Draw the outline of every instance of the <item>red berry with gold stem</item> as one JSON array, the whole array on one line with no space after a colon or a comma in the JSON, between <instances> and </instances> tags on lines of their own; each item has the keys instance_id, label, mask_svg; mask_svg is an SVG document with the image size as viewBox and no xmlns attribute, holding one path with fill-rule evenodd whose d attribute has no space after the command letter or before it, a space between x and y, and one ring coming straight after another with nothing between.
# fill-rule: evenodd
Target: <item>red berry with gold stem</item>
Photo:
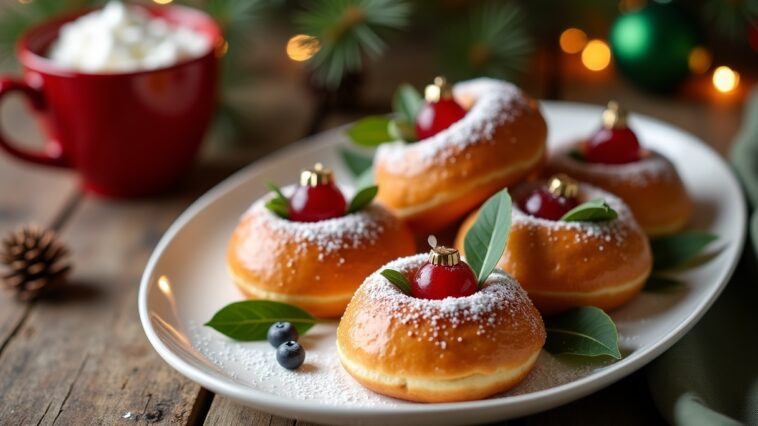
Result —
<instances>
[{"instance_id":1,"label":"red berry with gold stem","mask_svg":"<svg viewBox=\"0 0 758 426\"><path fill-rule=\"evenodd\" d=\"M423 299L432 299L437 300L449 297L463 297L468 296L476 292L478 288L477 279L471 267L460 259L460 255L457 249L440 246L432 248L427 263L418 270L411 285L411 292L412 296Z\"/></svg>"},{"instance_id":2,"label":"red berry with gold stem","mask_svg":"<svg viewBox=\"0 0 758 426\"><path fill-rule=\"evenodd\" d=\"M596 132L587 142L585 146L584 155L587 161L592 163L613 164L623 164L638 161L641 157L641 148L636 135L627 125L627 112L621 108L617 102L611 100L603 114L603 127Z\"/></svg>"},{"instance_id":3,"label":"red berry with gold stem","mask_svg":"<svg viewBox=\"0 0 758 426\"><path fill-rule=\"evenodd\" d=\"M532 191L524 197L520 203L522 210L531 215L537 217L550 220L558 220L562 217L569 211L578 205L578 184L571 178L562 174L551 177L546 186L542 186Z\"/></svg>"},{"instance_id":4,"label":"red berry with gold stem","mask_svg":"<svg viewBox=\"0 0 758 426\"><path fill-rule=\"evenodd\" d=\"M455 101L452 95L452 89L446 81L444 77L436 77L433 85L426 86L425 95L426 102L416 116L415 126L416 134L419 140L428 138L446 129L451 125L461 119L466 115L466 110Z\"/></svg>"},{"instance_id":5,"label":"red berry with gold stem","mask_svg":"<svg viewBox=\"0 0 758 426\"><path fill-rule=\"evenodd\" d=\"M340 217L344 215L346 210L346 201L343 194L334 182L333 172L318 163L312 169L304 170L301 174L300 184L289 199L289 220L303 222L313 222Z\"/></svg>"}]
</instances>

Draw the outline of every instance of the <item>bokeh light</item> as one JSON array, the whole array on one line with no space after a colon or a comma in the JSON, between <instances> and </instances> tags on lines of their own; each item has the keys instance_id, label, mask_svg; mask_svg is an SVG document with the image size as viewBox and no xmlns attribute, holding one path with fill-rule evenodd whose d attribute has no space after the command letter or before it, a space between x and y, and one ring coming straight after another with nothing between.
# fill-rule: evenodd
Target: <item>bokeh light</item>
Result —
<instances>
[{"instance_id":1,"label":"bokeh light","mask_svg":"<svg viewBox=\"0 0 758 426\"><path fill-rule=\"evenodd\" d=\"M577 28L569 28L564 30L560 36L559 43L562 50L567 53L573 54L578 53L584 48L587 43L587 36L585 32Z\"/></svg>"},{"instance_id":2,"label":"bokeh light","mask_svg":"<svg viewBox=\"0 0 758 426\"><path fill-rule=\"evenodd\" d=\"M173 0L153 0L154 3L162 5L166 5L172 3Z\"/></svg>"},{"instance_id":3,"label":"bokeh light","mask_svg":"<svg viewBox=\"0 0 758 426\"><path fill-rule=\"evenodd\" d=\"M320 48L320 44L317 38L315 37L303 34L292 36L289 40L286 47L286 51L289 58L295 61L305 61L309 59L318 52Z\"/></svg>"},{"instance_id":4,"label":"bokeh light","mask_svg":"<svg viewBox=\"0 0 758 426\"><path fill-rule=\"evenodd\" d=\"M714 86L719 92L728 93L737 88L739 84L740 76L737 72L726 66L719 66L713 71L712 82Z\"/></svg>"},{"instance_id":5,"label":"bokeh light","mask_svg":"<svg viewBox=\"0 0 758 426\"><path fill-rule=\"evenodd\" d=\"M593 71L601 71L609 66L611 59L611 52L609 46L604 40L595 39L588 42L582 52L581 59L585 67Z\"/></svg>"},{"instance_id":6,"label":"bokeh light","mask_svg":"<svg viewBox=\"0 0 758 426\"><path fill-rule=\"evenodd\" d=\"M699 46L692 49L688 57L688 66L691 72L695 74L702 74L706 73L709 69L712 63L712 58L710 52L704 47Z\"/></svg>"},{"instance_id":7,"label":"bokeh light","mask_svg":"<svg viewBox=\"0 0 758 426\"><path fill-rule=\"evenodd\" d=\"M616 36L611 38L614 42L617 53L621 52L627 57L633 58L643 56L648 50L650 45L651 31L650 24L643 15L637 14L625 16L623 20L620 20L614 30Z\"/></svg>"},{"instance_id":8,"label":"bokeh light","mask_svg":"<svg viewBox=\"0 0 758 426\"><path fill-rule=\"evenodd\" d=\"M229 49L229 44L227 40L225 39L221 39L223 40L220 40L216 48L216 56L219 58L223 57L228 53Z\"/></svg>"}]
</instances>

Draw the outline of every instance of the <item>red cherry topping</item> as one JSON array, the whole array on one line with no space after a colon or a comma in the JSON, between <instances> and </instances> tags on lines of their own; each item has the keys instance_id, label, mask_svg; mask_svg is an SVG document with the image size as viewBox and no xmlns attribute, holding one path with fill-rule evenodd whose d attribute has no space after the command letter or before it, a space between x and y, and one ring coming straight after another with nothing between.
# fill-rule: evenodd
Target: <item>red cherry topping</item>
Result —
<instances>
[{"instance_id":1,"label":"red cherry topping","mask_svg":"<svg viewBox=\"0 0 758 426\"><path fill-rule=\"evenodd\" d=\"M635 133L626 125L626 112L620 108L616 102L609 102L608 107L603 113L603 127L596 132L586 143L584 153L586 160L592 163L613 164L624 164L640 160L641 147Z\"/></svg>"},{"instance_id":2,"label":"red cherry topping","mask_svg":"<svg viewBox=\"0 0 758 426\"><path fill-rule=\"evenodd\" d=\"M435 135L461 119L466 115L466 110L462 107L453 99L451 89L443 77L436 77L435 84L427 87L425 95L426 101L424 105L416 116L415 129L418 139L425 139Z\"/></svg>"},{"instance_id":3,"label":"red cherry topping","mask_svg":"<svg viewBox=\"0 0 758 426\"><path fill-rule=\"evenodd\" d=\"M431 251L429 261L418 270L411 285L411 295L418 298L437 300L449 297L464 297L475 293L478 289L477 280L473 271L467 263L461 261L457 250L441 246L435 248Z\"/></svg>"},{"instance_id":4,"label":"red cherry topping","mask_svg":"<svg viewBox=\"0 0 758 426\"><path fill-rule=\"evenodd\" d=\"M318 163L313 169L304 171L301 175L301 184L295 190L289 200L289 220L303 222L314 222L344 216L346 209L346 201L340 189L334 184L331 170L325 169Z\"/></svg>"},{"instance_id":5,"label":"red cherry topping","mask_svg":"<svg viewBox=\"0 0 758 426\"><path fill-rule=\"evenodd\" d=\"M640 158L640 145L636 136L632 130L628 128L602 128L586 143L584 155L587 160L592 163L615 164L623 164L638 161Z\"/></svg>"},{"instance_id":6,"label":"red cherry topping","mask_svg":"<svg viewBox=\"0 0 758 426\"><path fill-rule=\"evenodd\" d=\"M552 177L548 186L542 186L532 191L524 197L520 203L522 210L531 215L537 217L550 220L558 220L568 212L579 204L577 198L578 187L576 182L564 175Z\"/></svg>"}]
</instances>

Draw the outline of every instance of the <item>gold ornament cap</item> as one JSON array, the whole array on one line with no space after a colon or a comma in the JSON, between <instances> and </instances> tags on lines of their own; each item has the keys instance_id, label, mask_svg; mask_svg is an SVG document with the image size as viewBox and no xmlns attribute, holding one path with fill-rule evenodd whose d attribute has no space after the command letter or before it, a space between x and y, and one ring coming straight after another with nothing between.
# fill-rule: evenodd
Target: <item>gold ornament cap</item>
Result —
<instances>
[{"instance_id":1,"label":"gold ornament cap","mask_svg":"<svg viewBox=\"0 0 758 426\"><path fill-rule=\"evenodd\" d=\"M316 163L313 168L304 170L301 172L300 179L300 185L314 187L321 185L332 183L334 179L333 171L329 168L325 168L321 163Z\"/></svg>"},{"instance_id":2,"label":"gold ornament cap","mask_svg":"<svg viewBox=\"0 0 758 426\"><path fill-rule=\"evenodd\" d=\"M602 114L602 118L603 126L608 129L612 129L627 128L628 111L623 108L620 105L617 101L609 101L606 108Z\"/></svg>"},{"instance_id":3,"label":"gold ornament cap","mask_svg":"<svg viewBox=\"0 0 758 426\"><path fill-rule=\"evenodd\" d=\"M441 76L438 76L434 78L434 83L426 86L424 94L425 100L430 103L437 102L442 99L451 99L453 94L452 90L452 86L448 83L445 77Z\"/></svg>"},{"instance_id":4,"label":"gold ornament cap","mask_svg":"<svg viewBox=\"0 0 758 426\"><path fill-rule=\"evenodd\" d=\"M428 242L432 247L427 261L433 265L454 266L460 263L460 254L458 250L443 246L438 246L436 237L433 235L428 236Z\"/></svg>"},{"instance_id":5,"label":"gold ornament cap","mask_svg":"<svg viewBox=\"0 0 758 426\"><path fill-rule=\"evenodd\" d=\"M453 248L443 246L439 246L434 248L430 251L428 262L434 265L451 266L459 265L460 261L460 255L459 251Z\"/></svg>"},{"instance_id":6,"label":"gold ornament cap","mask_svg":"<svg viewBox=\"0 0 758 426\"><path fill-rule=\"evenodd\" d=\"M577 181L564 174L558 174L551 177L548 184L548 190L554 195L569 198L573 198L577 196L579 191L579 186Z\"/></svg>"}]
</instances>

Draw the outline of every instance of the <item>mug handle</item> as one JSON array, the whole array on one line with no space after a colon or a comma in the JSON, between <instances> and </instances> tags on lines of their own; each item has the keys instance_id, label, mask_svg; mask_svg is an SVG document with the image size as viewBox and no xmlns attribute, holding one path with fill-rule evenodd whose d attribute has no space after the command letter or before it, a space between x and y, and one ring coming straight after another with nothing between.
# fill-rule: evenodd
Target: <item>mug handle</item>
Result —
<instances>
[{"instance_id":1,"label":"mug handle","mask_svg":"<svg viewBox=\"0 0 758 426\"><path fill-rule=\"evenodd\" d=\"M70 167L58 145L50 142L49 141L45 149L37 151L20 148L15 146L4 137L0 127L0 147L4 149L10 154L20 159L30 162L49 166L64 167ZM0 103L7 94L17 92L25 96L34 110L39 112L43 112L48 108L43 94L40 90L31 86L25 82L10 78L0 77Z\"/></svg>"}]
</instances>

